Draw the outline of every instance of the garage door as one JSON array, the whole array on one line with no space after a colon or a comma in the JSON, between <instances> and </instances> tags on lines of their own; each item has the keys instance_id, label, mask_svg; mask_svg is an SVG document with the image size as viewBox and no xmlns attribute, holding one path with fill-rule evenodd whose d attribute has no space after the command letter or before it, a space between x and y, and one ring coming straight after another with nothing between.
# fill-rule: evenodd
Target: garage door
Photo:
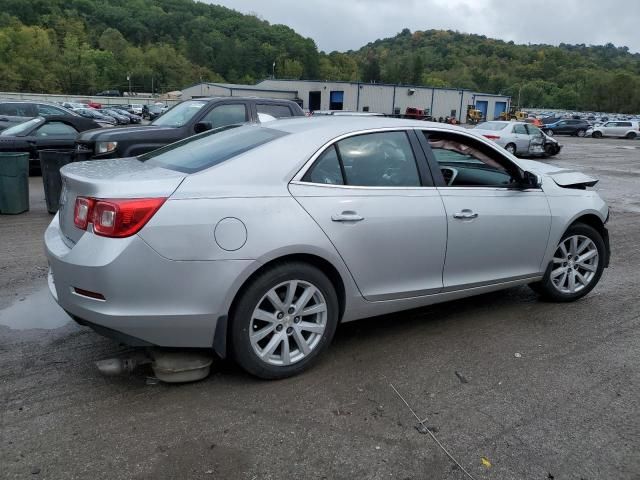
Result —
<instances>
[{"instance_id":1,"label":"garage door","mask_svg":"<svg viewBox=\"0 0 640 480\"><path fill-rule=\"evenodd\" d=\"M494 115L494 119L499 119L501 113L506 112L506 107L507 103L505 102L496 102L495 105Z\"/></svg>"},{"instance_id":2,"label":"garage door","mask_svg":"<svg viewBox=\"0 0 640 480\"><path fill-rule=\"evenodd\" d=\"M482 112L482 116L483 120L487 120L488 101L476 101L476 109L480 110Z\"/></svg>"}]
</instances>

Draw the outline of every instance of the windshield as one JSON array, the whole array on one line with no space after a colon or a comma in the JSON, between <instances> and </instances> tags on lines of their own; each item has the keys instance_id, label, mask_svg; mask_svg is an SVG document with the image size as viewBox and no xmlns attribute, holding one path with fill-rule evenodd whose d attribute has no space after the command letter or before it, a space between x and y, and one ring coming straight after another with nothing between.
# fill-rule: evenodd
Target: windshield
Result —
<instances>
[{"instance_id":1,"label":"windshield","mask_svg":"<svg viewBox=\"0 0 640 480\"><path fill-rule=\"evenodd\" d=\"M151 123L153 125L161 126L180 127L189 122L200 110L207 102L201 101L185 101L173 107Z\"/></svg>"},{"instance_id":2,"label":"windshield","mask_svg":"<svg viewBox=\"0 0 640 480\"><path fill-rule=\"evenodd\" d=\"M186 173L194 173L216 165L287 134L282 131L260 127L254 125L250 126L228 125L196 135L142 155L137 158L141 161L149 161L150 164Z\"/></svg>"},{"instance_id":3,"label":"windshield","mask_svg":"<svg viewBox=\"0 0 640 480\"><path fill-rule=\"evenodd\" d=\"M0 136L23 136L35 126L45 121L42 117L38 117L30 120L8 128L0 132Z\"/></svg>"}]
</instances>

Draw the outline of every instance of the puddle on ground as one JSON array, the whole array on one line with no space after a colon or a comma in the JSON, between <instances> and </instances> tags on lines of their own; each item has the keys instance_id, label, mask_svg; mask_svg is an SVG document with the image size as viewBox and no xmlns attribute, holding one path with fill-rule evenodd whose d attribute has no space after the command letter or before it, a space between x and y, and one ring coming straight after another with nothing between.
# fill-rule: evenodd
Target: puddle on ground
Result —
<instances>
[{"instance_id":1,"label":"puddle on ground","mask_svg":"<svg viewBox=\"0 0 640 480\"><path fill-rule=\"evenodd\" d=\"M51 295L47 286L44 287L24 297L17 297L15 302L4 309L0 310L0 325L7 326L12 329L20 330L33 329L53 329L60 328L73 320L60 308Z\"/></svg>"}]
</instances>

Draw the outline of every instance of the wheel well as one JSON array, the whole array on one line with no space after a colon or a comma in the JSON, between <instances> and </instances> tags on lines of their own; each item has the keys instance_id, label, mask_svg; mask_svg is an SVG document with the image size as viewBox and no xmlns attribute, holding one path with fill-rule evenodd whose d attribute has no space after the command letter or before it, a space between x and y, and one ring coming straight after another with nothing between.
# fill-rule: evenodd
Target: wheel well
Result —
<instances>
[{"instance_id":1,"label":"wheel well","mask_svg":"<svg viewBox=\"0 0 640 480\"><path fill-rule=\"evenodd\" d=\"M605 233L604 228L604 224L598 216L594 214L586 214L574 220L574 222L570 225L574 225L578 223L582 223L590 226L597 230L604 238Z\"/></svg>"},{"instance_id":2,"label":"wheel well","mask_svg":"<svg viewBox=\"0 0 640 480\"><path fill-rule=\"evenodd\" d=\"M344 283L341 276L337 270L330 262L323 258L312 254L291 254L267 262L254 272L245 281L234 297L229 312L229 319L233 318L233 313L237 303L242 294L251 282L264 271L283 263L292 262L301 262L311 264L323 272L329 279L335 288L338 299L339 307L339 318L341 318L345 308L346 295Z\"/></svg>"}]
</instances>

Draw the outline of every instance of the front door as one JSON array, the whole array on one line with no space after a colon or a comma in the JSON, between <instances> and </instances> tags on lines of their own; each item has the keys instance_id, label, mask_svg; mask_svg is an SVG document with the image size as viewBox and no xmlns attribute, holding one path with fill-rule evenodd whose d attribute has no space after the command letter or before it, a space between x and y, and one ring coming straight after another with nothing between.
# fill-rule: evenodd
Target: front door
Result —
<instances>
[{"instance_id":1,"label":"front door","mask_svg":"<svg viewBox=\"0 0 640 480\"><path fill-rule=\"evenodd\" d=\"M544 192L539 189L523 189L519 187L518 168L511 161L494 148L466 135L435 131L427 133L425 146L434 171L445 171L446 184L438 188L446 210L448 230L447 250L442 283L446 291L535 276L543 270L542 263L548 240L551 220L550 210Z\"/></svg>"},{"instance_id":2,"label":"front door","mask_svg":"<svg viewBox=\"0 0 640 480\"><path fill-rule=\"evenodd\" d=\"M516 149L518 153L527 154L529 151L530 143L531 139L525 124L514 124L513 129L514 138L516 145Z\"/></svg>"},{"instance_id":3,"label":"front door","mask_svg":"<svg viewBox=\"0 0 640 480\"><path fill-rule=\"evenodd\" d=\"M436 189L419 172L414 151L406 131L385 131L348 137L327 148L317 159L301 180L290 185L290 191L306 211L314 218L340 254L364 297L373 301L403 298L435 293L442 289L442 273L446 244L446 218L442 201Z\"/></svg>"}]
</instances>

